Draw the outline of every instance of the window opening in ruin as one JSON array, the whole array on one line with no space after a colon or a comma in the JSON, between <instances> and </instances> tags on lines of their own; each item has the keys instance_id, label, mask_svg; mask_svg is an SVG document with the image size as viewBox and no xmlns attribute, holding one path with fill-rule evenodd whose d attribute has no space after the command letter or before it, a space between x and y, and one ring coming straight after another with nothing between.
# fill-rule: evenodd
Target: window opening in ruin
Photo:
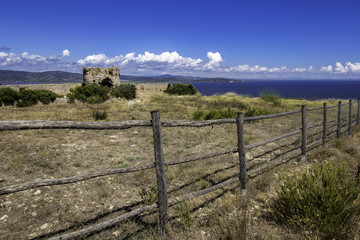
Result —
<instances>
[{"instance_id":1,"label":"window opening in ruin","mask_svg":"<svg viewBox=\"0 0 360 240\"><path fill-rule=\"evenodd\" d=\"M113 87L113 81L108 77L107 77L100 83L103 87L104 86L111 88Z\"/></svg>"}]
</instances>

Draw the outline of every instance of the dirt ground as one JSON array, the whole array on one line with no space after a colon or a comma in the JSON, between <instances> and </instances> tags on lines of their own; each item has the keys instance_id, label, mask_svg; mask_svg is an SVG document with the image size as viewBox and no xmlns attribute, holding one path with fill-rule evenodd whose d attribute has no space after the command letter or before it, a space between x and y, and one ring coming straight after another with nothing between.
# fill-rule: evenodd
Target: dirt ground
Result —
<instances>
[{"instance_id":1,"label":"dirt ground","mask_svg":"<svg viewBox=\"0 0 360 240\"><path fill-rule=\"evenodd\" d=\"M57 129L6 131L0 132L1 169L0 176L0 187L41 179L57 178L78 175L113 168L123 168L152 163L154 158L152 132L152 128L138 127L124 130L63 130ZM156 184L155 169L138 172L107 176L71 184L39 188L7 195L0 196L0 234L3 239L46 239L52 236L73 231L120 215L152 201ZM166 84L138 84L138 98L132 101L114 100L99 105L58 103L50 105L38 105L28 108L4 107L0 108L0 121L36 119L51 120L93 121L92 114L95 110L105 109L109 116L107 121L114 121L134 119L150 119L150 110L159 109L163 119L191 119L192 113L200 106L215 104L237 104L241 102L248 105L267 106L261 99L248 99L238 96L228 96L226 101L219 97L167 97L161 92L166 88ZM232 204L234 199L239 195L236 184L227 188L170 208L171 228L175 239L200 239L219 238L212 231L211 225L217 210ZM234 123L225 125L196 128L162 128L165 161L177 160L196 155L211 153L237 147L236 127ZM239 161L236 153L166 168L169 197L175 196L209 187L237 173L239 167L231 167ZM276 175L292 167L297 167L305 165L296 161L287 166L277 168L257 178L248 180L251 200L249 204L252 227L247 231L253 232L253 239L269 239L261 234L272 234L275 239L301 239L302 235L264 221L260 217ZM89 239L157 239L157 214L148 214L87 237ZM300 114L245 124L245 144L250 144L299 129L301 125ZM247 159L257 158L247 165L266 162L282 151L291 148L286 146L262 157L255 157L269 150L293 143L295 147L300 145L300 134L247 152ZM353 156L348 156L338 149L326 148L332 158L342 155L353 158L359 157L358 145L360 138L358 130L347 144L355 149ZM278 112L297 109L305 102L311 106L321 106L322 102L309 102L297 100L283 101L282 109L270 108ZM313 111L308 114L309 123L321 122L322 111ZM309 130L310 142L322 135L314 133L321 131L321 127ZM310 153L309 162L323 160L321 154ZM336 117L336 107L329 111L329 120ZM62 88L61 93L69 91ZM333 99L329 104L337 102Z\"/></svg>"}]
</instances>

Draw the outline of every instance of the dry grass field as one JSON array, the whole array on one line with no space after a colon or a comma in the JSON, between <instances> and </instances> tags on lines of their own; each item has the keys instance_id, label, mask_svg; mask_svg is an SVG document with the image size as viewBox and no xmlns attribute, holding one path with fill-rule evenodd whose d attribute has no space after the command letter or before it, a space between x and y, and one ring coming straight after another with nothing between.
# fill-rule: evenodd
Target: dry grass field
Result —
<instances>
[{"instance_id":1,"label":"dry grass field","mask_svg":"<svg viewBox=\"0 0 360 240\"><path fill-rule=\"evenodd\" d=\"M0 235L2 239L44 239L86 227L120 215L152 201L155 193L156 180L155 169L139 172L107 176L71 184L46 187L0 196ZM0 148L1 156L0 187L36 180L71 176L113 168L123 168L152 163L154 158L152 132L151 128L137 127L124 130L65 130L57 129L6 131L0 132ZM301 163L295 160L289 163L267 171L260 175L249 179L248 197L242 198L237 184L192 200L179 203L169 209L170 220L169 231L172 239L314 239L311 233L293 230L276 224L267 218L267 202L273 195L277 176L293 168L306 168L313 163L343 159L356 166L360 153L360 132L356 130L351 138L345 136L339 140L330 140L326 147L321 147L309 153L308 163ZM292 99L281 99L281 104L276 106L259 98L253 98L229 94L218 96L169 96L163 93L167 84L138 84L138 99L130 101L112 99L106 103L92 105L83 103L68 104L64 100L48 105L38 105L28 108L0 107L0 121L25 120L94 121L93 112L106 110L108 118L103 121L146 120L151 118L150 111L159 110L163 120L193 119L193 115L200 107L206 111L212 108L223 109L230 107L237 111L245 111L252 107L260 107L266 109L271 113L277 113L300 109L303 104L310 108L322 106L324 101L311 101ZM165 162L237 147L236 127L235 123L201 128L182 127L162 129ZM169 197L176 196L209 187L237 173L239 168L232 166L238 162L238 154L230 154L219 157L180 165L166 167L166 173ZM149 213L87 237L85 239L158 239L157 214ZM250 144L301 128L300 113L293 115L245 124L245 143ZM300 134L247 152L247 160L267 150L284 144L299 143ZM313 111L308 114L309 124L322 122L322 111ZM336 118L337 108L328 109L328 120ZM335 105L338 100L327 100L328 105ZM348 110L344 108L344 117Z\"/></svg>"}]
</instances>

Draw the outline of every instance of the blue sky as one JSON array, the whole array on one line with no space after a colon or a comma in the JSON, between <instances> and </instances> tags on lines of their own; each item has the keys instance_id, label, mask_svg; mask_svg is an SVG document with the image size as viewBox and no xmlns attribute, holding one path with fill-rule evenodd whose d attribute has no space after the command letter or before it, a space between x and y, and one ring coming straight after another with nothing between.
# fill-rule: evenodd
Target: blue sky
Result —
<instances>
[{"instance_id":1,"label":"blue sky","mask_svg":"<svg viewBox=\"0 0 360 240\"><path fill-rule=\"evenodd\" d=\"M119 66L121 74L142 75L176 74L196 76L250 78L360 78L360 1L284 0L219 1L205 0L169 0L165 1L147 0L92 1L44 0L0 0L0 69L36 71L58 70L76 72L81 72L82 66Z\"/></svg>"}]
</instances>

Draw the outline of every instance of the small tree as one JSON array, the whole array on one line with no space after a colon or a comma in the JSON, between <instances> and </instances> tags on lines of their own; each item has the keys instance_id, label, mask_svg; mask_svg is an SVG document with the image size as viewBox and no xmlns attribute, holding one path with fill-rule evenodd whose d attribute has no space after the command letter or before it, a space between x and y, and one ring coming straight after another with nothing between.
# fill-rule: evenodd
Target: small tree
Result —
<instances>
[{"instance_id":1,"label":"small tree","mask_svg":"<svg viewBox=\"0 0 360 240\"><path fill-rule=\"evenodd\" d=\"M77 100L81 102L87 102L91 104L95 104L104 102L109 99L108 92L109 94L109 88L102 86L94 84L89 84L91 85L79 86L78 86L74 89L70 89L70 93L67 96L69 100L67 101L70 103L74 103L76 99Z\"/></svg>"},{"instance_id":2,"label":"small tree","mask_svg":"<svg viewBox=\"0 0 360 240\"><path fill-rule=\"evenodd\" d=\"M191 84L176 83L169 85L169 86L164 92L171 95L194 95L199 91Z\"/></svg>"},{"instance_id":3,"label":"small tree","mask_svg":"<svg viewBox=\"0 0 360 240\"><path fill-rule=\"evenodd\" d=\"M20 97L17 91L14 90L8 87L4 88L0 88L0 103L2 102L3 104L8 105L13 105Z\"/></svg>"},{"instance_id":4,"label":"small tree","mask_svg":"<svg viewBox=\"0 0 360 240\"><path fill-rule=\"evenodd\" d=\"M128 100L135 99L136 97L136 87L135 85L130 83L125 83L127 84L120 84L120 85L113 88L111 94L113 96L117 98L124 98Z\"/></svg>"}]
</instances>

